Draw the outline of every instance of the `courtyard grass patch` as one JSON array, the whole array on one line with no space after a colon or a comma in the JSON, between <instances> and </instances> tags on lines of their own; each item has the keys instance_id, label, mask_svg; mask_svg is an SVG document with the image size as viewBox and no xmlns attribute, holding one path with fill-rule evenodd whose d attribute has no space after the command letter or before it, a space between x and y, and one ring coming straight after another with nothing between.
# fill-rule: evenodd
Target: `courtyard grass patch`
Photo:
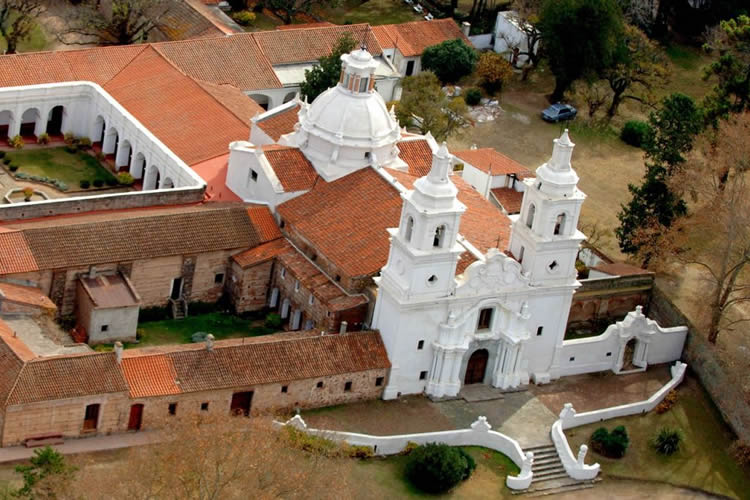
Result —
<instances>
[{"instance_id":1,"label":"courtyard grass patch","mask_svg":"<svg viewBox=\"0 0 750 500\"><path fill-rule=\"evenodd\" d=\"M97 159L84 152L69 153L64 147L38 148L6 152L6 157L19 167L16 174L21 173L59 180L68 185L71 190L78 190L81 181L86 180L93 184L94 180L100 180L105 183L116 179L112 173L101 165Z\"/></svg>"},{"instance_id":2,"label":"courtyard grass patch","mask_svg":"<svg viewBox=\"0 0 750 500\"><path fill-rule=\"evenodd\" d=\"M642 415L615 419L576 428L566 431L573 450L578 450L580 445L587 442L594 430L603 425L610 429L624 424L630 437L630 446L622 459L608 459L592 451L586 462L599 462L604 476L664 482L679 486L701 489L710 493L735 498L745 498L750 488L750 476L737 465L728 453L731 437L714 405L696 381L688 378L678 389L678 400L672 409L660 415L653 412ZM683 432L684 438L679 451L671 456L663 456L656 452L649 442L661 427L678 428Z\"/></svg>"}]
</instances>

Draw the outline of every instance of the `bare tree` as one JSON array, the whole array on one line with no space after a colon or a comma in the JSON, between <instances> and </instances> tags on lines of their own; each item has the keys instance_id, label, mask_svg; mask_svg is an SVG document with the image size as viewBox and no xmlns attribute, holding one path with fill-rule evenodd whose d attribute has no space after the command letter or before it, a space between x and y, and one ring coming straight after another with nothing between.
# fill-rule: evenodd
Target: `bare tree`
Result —
<instances>
[{"instance_id":1,"label":"bare tree","mask_svg":"<svg viewBox=\"0 0 750 500\"><path fill-rule=\"evenodd\" d=\"M704 139L701 154L693 155L689 165L675 182L680 183L691 194L695 204L694 213L672 228L670 235L672 254L682 264L696 265L704 270L709 287L710 322L708 340L715 344L721 329L730 329L736 324L750 320L739 308L750 300L750 199L747 194L749 185L747 177L750 164L750 115L742 114L730 121L722 122L718 132Z\"/></svg>"},{"instance_id":2,"label":"bare tree","mask_svg":"<svg viewBox=\"0 0 750 500\"><path fill-rule=\"evenodd\" d=\"M541 46L542 34L538 28L539 18L539 14L541 7L541 0L514 0L513 7L518 14L518 28L525 34L526 50L519 49L516 56L526 56L530 64L530 69L536 68L541 59ZM529 72L524 70L523 79L525 80Z\"/></svg>"},{"instance_id":3,"label":"bare tree","mask_svg":"<svg viewBox=\"0 0 750 500\"><path fill-rule=\"evenodd\" d=\"M330 5L335 6L338 0L265 0L265 6L270 9L272 13L284 22L284 24L291 24L298 14L311 14L313 7Z\"/></svg>"},{"instance_id":4,"label":"bare tree","mask_svg":"<svg viewBox=\"0 0 750 500\"><path fill-rule=\"evenodd\" d=\"M166 16L174 7L179 0L111 0L103 2L99 0L84 0L80 5L70 8L66 21L66 27L58 33L57 37L62 43L71 44L125 45L147 41L149 33L161 26L166 20Z\"/></svg>"},{"instance_id":5,"label":"bare tree","mask_svg":"<svg viewBox=\"0 0 750 500\"><path fill-rule=\"evenodd\" d=\"M42 0L0 0L0 34L5 39L7 46L6 53L13 54L17 52L18 44L28 38L36 24L36 19L44 12L45 8Z\"/></svg>"}]
</instances>

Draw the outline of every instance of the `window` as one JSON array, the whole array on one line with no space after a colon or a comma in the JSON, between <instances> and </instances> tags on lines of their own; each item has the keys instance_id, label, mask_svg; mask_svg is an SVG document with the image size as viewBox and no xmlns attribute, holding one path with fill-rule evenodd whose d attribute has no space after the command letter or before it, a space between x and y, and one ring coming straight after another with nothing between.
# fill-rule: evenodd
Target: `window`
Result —
<instances>
[{"instance_id":1,"label":"window","mask_svg":"<svg viewBox=\"0 0 750 500\"><path fill-rule=\"evenodd\" d=\"M418 342L418 346L417 348L418 350L422 350L424 346L424 340L419 340Z\"/></svg>"},{"instance_id":2,"label":"window","mask_svg":"<svg viewBox=\"0 0 750 500\"><path fill-rule=\"evenodd\" d=\"M177 407L177 403L169 403L168 408L168 413L173 416L176 415Z\"/></svg>"},{"instance_id":3,"label":"window","mask_svg":"<svg viewBox=\"0 0 750 500\"><path fill-rule=\"evenodd\" d=\"M607 353L607 357L609 357L613 355L611 354L613 353L609 352Z\"/></svg>"},{"instance_id":4,"label":"window","mask_svg":"<svg viewBox=\"0 0 750 500\"><path fill-rule=\"evenodd\" d=\"M404 236L406 241L409 242L411 241L413 231L414 221L413 217L409 216L407 219L405 228L405 232Z\"/></svg>"},{"instance_id":5,"label":"window","mask_svg":"<svg viewBox=\"0 0 750 500\"><path fill-rule=\"evenodd\" d=\"M318 389L322 389L324 386L324 385L323 381L318 381L320 382L317 382L316 386Z\"/></svg>"},{"instance_id":6,"label":"window","mask_svg":"<svg viewBox=\"0 0 750 500\"><path fill-rule=\"evenodd\" d=\"M415 65L415 60L411 60L407 62L407 64L405 72L405 76L410 76L413 74Z\"/></svg>"},{"instance_id":7,"label":"window","mask_svg":"<svg viewBox=\"0 0 750 500\"><path fill-rule=\"evenodd\" d=\"M569 360L571 362L575 361L575 357L570 357Z\"/></svg>"},{"instance_id":8,"label":"window","mask_svg":"<svg viewBox=\"0 0 750 500\"><path fill-rule=\"evenodd\" d=\"M352 383L351 381L347 381L345 384L344 389L345 392L347 392L351 391L352 387Z\"/></svg>"},{"instance_id":9,"label":"window","mask_svg":"<svg viewBox=\"0 0 750 500\"><path fill-rule=\"evenodd\" d=\"M337 274L336 276L335 274L335 280L336 282L340 282L341 280L341 276Z\"/></svg>"},{"instance_id":10,"label":"window","mask_svg":"<svg viewBox=\"0 0 750 500\"><path fill-rule=\"evenodd\" d=\"M376 387L378 387L382 386L384 381L384 377L377 377L375 383Z\"/></svg>"},{"instance_id":11,"label":"window","mask_svg":"<svg viewBox=\"0 0 750 500\"><path fill-rule=\"evenodd\" d=\"M536 335L538 336L542 336L543 330L543 326L539 326L537 329Z\"/></svg>"},{"instance_id":12,"label":"window","mask_svg":"<svg viewBox=\"0 0 750 500\"><path fill-rule=\"evenodd\" d=\"M312 294L309 296L308 303L309 305L313 305L314 303L314 297Z\"/></svg>"},{"instance_id":13,"label":"window","mask_svg":"<svg viewBox=\"0 0 750 500\"><path fill-rule=\"evenodd\" d=\"M556 261L552 261L549 265L548 267L550 271L555 271L558 266L558 264Z\"/></svg>"},{"instance_id":14,"label":"window","mask_svg":"<svg viewBox=\"0 0 750 500\"><path fill-rule=\"evenodd\" d=\"M556 221L554 228L554 235L558 235L563 234L566 216L564 213L558 215Z\"/></svg>"},{"instance_id":15,"label":"window","mask_svg":"<svg viewBox=\"0 0 750 500\"><path fill-rule=\"evenodd\" d=\"M521 246L519 253L518 262L521 263L523 262L524 255L525 251L525 247L523 246Z\"/></svg>"},{"instance_id":16,"label":"window","mask_svg":"<svg viewBox=\"0 0 750 500\"><path fill-rule=\"evenodd\" d=\"M102 325L101 328L101 332L107 332L109 328L109 325Z\"/></svg>"},{"instance_id":17,"label":"window","mask_svg":"<svg viewBox=\"0 0 750 500\"><path fill-rule=\"evenodd\" d=\"M445 225L441 225L436 228L433 241L433 247L438 248L442 247L443 240L446 228Z\"/></svg>"},{"instance_id":18,"label":"window","mask_svg":"<svg viewBox=\"0 0 750 500\"><path fill-rule=\"evenodd\" d=\"M344 87L348 87L350 78L350 74L346 73L343 75L342 82Z\"/></svg>"},{"instance_id":19,"label":"window","mask_svg":"<svg viewBox=\"0 0 750 500\"><path fill-rule=\"evenodd\" d=\"M299 291L300 287L300 285L299 280L295 280L294 291L297 292Z\"/></svg>"},{"instance_id":20,"label":"window","mask_svg":"<svg viewBox=\"0 0 750 500\"><path fill-rule=\"evenodd\" d=\"M532 204L529 206L526 223L527 227L531 229L532 228L535 215L535 206L536 205Z\"/></svg>"},{"instance_id":21,"label":"window","mask_svg":"<svg viewBox=\"0 0 750 500\"><path fill-rule=\"evenodd\" d=\"M257 182L258 177L258 173L253 169L250 169L251 179L252 180L256 182Z\"/></svg>"},{"instance_id":22,"label":"window","mask_svg":"<svg viewBox=\"0 0 750 500\"><path fill-rule=\"evenodd\" d=\"M201 411L208 411L209 405L209 403L207 402L203 402L200 407Z\"/></svg>"},{"instance_id":23,"label":"window","mask_svg":"<svg viewBox=\"0 0 750 500\"><path fill-rule=\"evenodd\" d=\"M280 219L279 226L280 228L284 228L285 226L285 221L282 219Z\"/></svg>"},{"instance_id":24,"label":"window","mask_svg":"<svg viewBox=\"0 0 750 500\"><path fill-rule=\"evenodd\" d=\"M284 279L286 275L286 269L282 267L280 271L280 275L282 279Z\"/></svg>"},{"instance_id":25,"label":"window","mask_svg":"<svg viewBox=\"0 0 750 500\"><path fill-rule=\"evenodd\" d=\"M431 275L427 280L429 285L434 285L438 280L437 276L435 275Z\"/></svg>"},{"instance_id":26,"label":"window","mask_svg":"<svg viewBox=\"0 0 750 500\"><path fill-rule=\"evenodd\" d=\"M481 310L480 310L478 323L476 328L479 330L485 330L490 328L494 311L493 308L486 308Z\"/></svg>"},{"instance_id":27,"label":"window","mask_svg":"<svg viewBox=\"0 0 750 500\"><path fill-rule=\"evenodd\" d=\"M310 258L313 262L317 260L317 254L313 253Z\"/></svg>"},{"instance_id":28,"label":"window","mask_svg":"<svg viewBox=\"0 0 750 500\"><path fill-rule=\"evenodd\" d=\"M217 286L218 285L222 284L224 281L224 273L217 273L216 275L215 273L214 282Z\"/></svg>"},{"instance_id":29,"label":"window","mask_svg":"<svg viewBox=\"0 0 750 500\"><path fill-rule=\"evenodd\" d=\"M284 393L288 393L288 387L287 385L283 385L281 388L281 392Z\"/></svg>"},{"instance_id":30,"label":"window","mask_svg":"<svg viewBox=\"0 0 750 500\"><path fill-rule=\"evenodd\" d=\"M100 404L91 404L86 406L85 411L83 426L83 431L93 431L97 429L100 406Z\"/></svg>"},{"instance_id":31,"label":"window","mask_svg":"<svg viewBox=\"0 0 750 500\"><path fill-rule=\"evenodd\" d=\"M369 78L364 78L360 80L359 91L359 92L363 92L367 91L369 82Z\"/></svg>"},{"instance_id":32,"label":"window","mask_svg":"<svg viewBox=\"0 0 750 500\"><path fill-rule=\"evenodd\" d=\"M419 380L425 380L427 377L427 371L421 371L419 376Z\"/></svg>"}]
</instances>

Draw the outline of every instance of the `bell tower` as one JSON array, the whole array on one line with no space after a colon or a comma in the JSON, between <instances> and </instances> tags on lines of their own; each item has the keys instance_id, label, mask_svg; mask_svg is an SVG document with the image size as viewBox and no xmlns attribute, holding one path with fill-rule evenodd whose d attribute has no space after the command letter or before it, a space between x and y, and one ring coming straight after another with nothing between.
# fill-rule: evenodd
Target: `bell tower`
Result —
<instances>
[{"instance_id":1,"label":"bell tower","mask_svg":"<svg viewBox=\"0 0 750 500\"><path fill-rule=\"evenodd\" d=\"M586 195L576 187L579 179L571 164L571 159L574 146L566 129L560 137L554 140L553 154L549 161L537 169L535 178L530 178L523 181L526 185L520 215L512 227L510 250L522 266L523 271L529 274L532 285L563 285L575 282L577 274L575 265L580 243L586 238L577 228L582 204Z\"/></svg>"}]
</instances>

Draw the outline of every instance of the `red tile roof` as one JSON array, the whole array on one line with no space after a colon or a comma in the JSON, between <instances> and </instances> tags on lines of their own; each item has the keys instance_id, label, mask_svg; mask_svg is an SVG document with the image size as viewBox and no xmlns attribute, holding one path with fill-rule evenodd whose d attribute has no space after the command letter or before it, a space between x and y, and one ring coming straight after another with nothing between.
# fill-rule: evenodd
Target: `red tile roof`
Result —
<instances>
[{"instance_id":1,"label":"red tile roof","mask_svg":"<svg viewBox=\"0 0 750 500\"><path fill-rule=\"evenodd\" d=\"M284 191L289 192L307 190L313 187L318 176L313 166L302 153L299 149L291 147L286 147L275 145L267 145L262 147L264 155L281 183Z\"/></svg>"},{"instance_id":2,"label":"red tile roof","mask_svg":"<svg viewBox=\"0 0 750 500\"><path fill-rule=\"evenodd\" d=\"M448 40L461 39L471 46L470 42L460 29L454 20L449 18L430 21L417 21L406 23L375 26L371 29L382 48L397 48L405 57L420 56L426 48Z\"/></svg>"},{"instance_id":3,"label":"red tile roof","mask_svg":"<svg viewBox=\"0 0 750 500\"><path fill-rule=\"evenodd\" d=\"M498 152L493 148L479 148L466 150L456 151L452 154L465 162L486 173L492 172L492 175L502 175L515 174L521 178L533 175L529 169L508 157Z\"/></svg>"},{"instance_id":4,"label":"red tile roof","mask_svg":"<svg viewBox=\"0 0 750 500\"><path fill-rule=\"evenodd\" d=\"M255 123L262 130L274 141L278 141L281 136L294 131L294 127L298 120L298 113L301 106L297 105L280 111L272 115L259 120Z\"/></svg>"},{"instance_id":5,"label":"red tile roof","mask_svg":"<svg viewBox=\"0 0 750 500\"><path fill-rule=\"evenodd\" d=\"M281 25L276 27L277 30L283 30L304 29L325 27L336 26L332 23L325 21L321 22L305 23L297 24Z\"/></svg>"},{"instance_id":6,"label":"red tile roof","mask_svg":"<svg viewBox=\"0 0 750 500\"><path fill-rule=\"evenodd\" d=\"M0 275L7 274L21 273L35 271L39 269L33 254L23 233L19 231L2 231L0 227Z\"/></svg>"},{"instance_id":7,"label":"red tile roof","mask_svg":"<svg viewBox=\"0 0 750 500\"><path fill-rule=\"evenodd\" d=\"M591 267L591 269L607 274L615 276L626 276L649 275L655 274L653 272L642 268L621 262L615 262L611 263L604 263Z\"/></svg>"},{"instance_id":8,"label":"red tile roof","mask_svg":"<svg viewBox=\"0 0 750 500\"><path fill-rule=\"evenodd\" d=\"M132 307L140 304L140 300L137 294L127 279L118 274L112 274L110 275L99 275L91 278L86 275L81 276L79 279L84 286L84 290L89 297L95 308L109 308Z\"/></svg>"},{"instance_id":9,"label":"red tile roof","mask_svg":"<svg viewBox=\"0 0 750 500\"><path fill-rule=\"evenodd\" d=\"M130 397L135 398L165 395L181 394L181 390L177 383L177 375L172 360L169 356L156 354L123 358L121 366L126 380L128 384Z\"/></svg>"},{"instance_id":10,"label":"red tile roof","mask_svg":"<svg viewBox=\"0 0 750 500\"><path fill-rule=\"evenodd\" d=\"M198 163L191 165L191 168L207 183L205 194L205 198L209 201L213 202L242 201L226 184L226 179L228 168L229 153Z\"/></svg>"},{"instance_id":11,"label":"red tile roof","mask_svg":"<svg viewBox=\"0 0 750 500\"><path fill-rule=\"evenodd\" d=\"M428 174L432 165L432 151L427 140L411 140L409 141L402 141L397 144L400 151L399 157L409 165L409 173L420 177Z\"/></svg>"},{"instance_id":12,"label":"red tile roof","mask_svg":"<svg viewBox=\"0 0 750 500\"><path fill-rule=\"evenodd\" d=\"M232 256L232 259L240 265L243 269L252 266L268 261L283 253L292 251L292 247L285 238L281 238L273 240Z\"/></svg>"},{"instance_id":13,"label":"red tile roof","mask_svg":"<svg viewBox=\"0 0 750 500\"><path fill-rule=\"evenodd\" d=\"M56 306L39 288L8 283L0 282L0 301L5 300L34 307L51 310L55 310Z\"/></svg>"},{"instance_id":14,"label":"red tile roof","mask_svg":"<svg viewBox=\"0 0 750 500\"><path fill-rule=\"evenodd\" d=\"M495 188L491 189L491 194L505 210L509 214L511 215L520 213L524 193L508 187L503 187L499 188Z\"/></svg>"},{"instance_id":15,"label":"red tile roof","mask_svg":"<svg viewBox=\"0 0 750 500\"><path fill-rule=\"evenodd\" d=\"M260 242L264 243L281 237L282 235L276 221L267 206L254 206L247 209L248 215L258 235Z\"/></svg>"},{"instance_id":16,"label":"red tile roof","mask_svg":"<svg viewBox=\"0 0 750 500\"><path fill-rule=\"evenodd\" d=\"M218 84L202 81L196 81L202 88L211 95L245 124L249 124L252 117L264 112L263 108L245 94L239 89L229 84Z\"/></svg>"},{"instance_id":17,"label":"red tile roof","mask_svg":"<svg viewBox=\"0 0 750 500\"><path fill-rule=\"evenodd\" d=\"M24 366L24 362L34 358L34 354L18 339L14 337L13 332L7 324L0 320L0 405L4 406L15 384L19 374Z\"/></svg>"},{"instance_id":18,"label":"red tile roof","mask_svg":"<svg viewBox=\"0 0 750 500\"><path fill-rule=\"evenodd\" d=\"M10 350L10 351L18 360L26 362L37 357L15 334L8 324L0 319L0 345Z\"/></svg>"}]
</instances>

